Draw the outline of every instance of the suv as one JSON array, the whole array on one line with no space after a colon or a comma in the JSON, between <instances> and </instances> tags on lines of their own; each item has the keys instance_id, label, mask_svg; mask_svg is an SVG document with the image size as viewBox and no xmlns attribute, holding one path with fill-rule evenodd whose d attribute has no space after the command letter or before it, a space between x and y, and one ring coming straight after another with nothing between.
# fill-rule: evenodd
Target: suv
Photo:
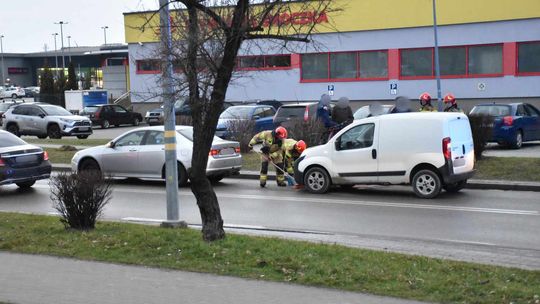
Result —
<instances>
[{"instance_id":1,"label":"suv","mask_svg":"<svg viewBox=\"0 0 540 304\"><path fill-rule=\"evenodd\" d=\"M0 87L0 99L9 98L13 98L13 99L17 98L21 98L25 97L25 90L19 87Z\"/></svg>"},{"instance_id":2,"label":"suv","mask_svg":"<svg viewBox=\"0 0 540 304\"><path fill-rule=\"evenodd\" d=\"M74 115L61 107L53 105L41 103L36 103L32 104L22 104L9 108L3 116L3 129L18 136L23 135L34 135L40 138L45 138L48 136L52 139L59 139L63 136L76 136L80 139L85 139L92 134L91 121L87 118L82 116Z\"/></svg>"},{"instance_id":3,"label":"suv","mask_svg":"<svg viewBox=\"0 0 540 304\"><path fill-rule=\"evenodd\" d=\"M142 120L142 115L139 113L127 110L127 109L119 105L94 105L90 106L86 106L80 114L87 117L92 121L93 124L99 125L103 128L108 128L112 125L119 126L122 124L130 124L137 127Z\"/></svg>"},{"instance_id":4,"label":"suv","mask_svg":"<svg viewBox=\"0 0 540 304\"><path fill-rule=\"evenodd\" d=\"M241 105L239 106L233 106L228 108L220 115L216 129L216 136L217 136L223 139L229 139L231 135L229 132L229 126L232 121L254 121L254 129L253 131L257 133L264 130L274 130L273 117L276 111L272 106L266 105Z\"/></svg>"},{"instance_id":5,"label":"suv","mask_svg":"<svg viewBox=\"0 0 540 304\"><path fill-rule=\"evenodd\" d=\"M304 121L308 121L313 118L315 118L317 114L317 110L318 102L303 102L305 103L290 104L284 105L279 108L273 120L275 127L282 126L286 128L290 127L294 120L299 119L303 119Z\"/></svg>"}]
</instances>

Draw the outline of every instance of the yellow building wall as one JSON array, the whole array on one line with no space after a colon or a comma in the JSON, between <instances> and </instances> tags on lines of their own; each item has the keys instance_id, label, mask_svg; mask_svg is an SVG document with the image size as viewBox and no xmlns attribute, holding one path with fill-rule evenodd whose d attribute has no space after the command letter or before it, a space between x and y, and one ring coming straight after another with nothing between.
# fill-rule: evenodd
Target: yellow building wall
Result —
<instances>
[{"instance_id":1,"label":"yellow building wall","mask_svg":"<svg viewBox=\"0 0 540 304\"><path fill-rule=\"evenodd\" d=\"M360 31L429 26L433 24L432 7L432 0L333 0L328 15L329 24L325 23L318 24L314 31L319 33ZM437 0L437 16L439 25L447 25L520 19L540 18L540 0ZM153 42L159 40L158 34L159 14L150 12L124 14L125 36L127 43L146 42ZM141 26L148 23L143 32Z\"/></svg>"}]
</instances>

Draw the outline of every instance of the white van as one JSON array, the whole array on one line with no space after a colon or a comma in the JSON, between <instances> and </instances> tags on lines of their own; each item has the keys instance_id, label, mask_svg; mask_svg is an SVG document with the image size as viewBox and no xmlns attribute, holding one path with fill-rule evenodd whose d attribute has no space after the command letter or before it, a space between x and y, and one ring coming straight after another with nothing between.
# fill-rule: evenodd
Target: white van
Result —
<instances>
[{"instance_id":1,"label":"white van","mask_svg":"<svg viewBox=\"0 0 540 304\"><path fill-rule=\"evenodd\" d=\"M449 192L456 192L462 189L469 178L473 176L475 163L473 139L468 118L463 113L401 113L372 117L355 121L336 134L327 144L306 149L295 163L295 179L297 183L303 184L308 191L314 193L326 193L331 185L378 184L411 184L416 195L422 198L435 198L443 188Z\"/></svg>"}]
</instances>

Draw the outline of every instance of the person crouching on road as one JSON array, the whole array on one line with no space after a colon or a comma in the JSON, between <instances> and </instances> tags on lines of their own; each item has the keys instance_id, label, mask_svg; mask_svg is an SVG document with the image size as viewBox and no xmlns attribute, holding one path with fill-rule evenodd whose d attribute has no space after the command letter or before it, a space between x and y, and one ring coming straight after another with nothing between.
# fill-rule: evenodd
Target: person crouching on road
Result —
<instances>
[{"instance_id":1,"label":"person crouching on road","mask_svg":"<svg viewBox=\"0 0 540 304\"><path fill-rule=\"evenodd\" d=\"M430 95L428 93L424 93L419 97L421 106L420 111L421 112L437 112L437 110L432 106L431 101L432 100Z\"/></svg>"},{"instance_id":2,"label":"person crouching on road","mask_svg":"<svg viewBox=\"0 0 540 304\"><path fill-rule=\"evenodd\" d=\"M444 103L445 105L444 112L464 112L458 107L455 96L453 94L449 93L444 98Z\"/></svg>"},{"instance_id":3,"label":"person crouching on road","mask_svg":"<svg viewBox=\"0 0 540 304\"><path fill-rule=\"evenodd\" d=\"M282 147L286 170L289 175L294 176L294 162L299 158L302 153L307 147L306 143L302 140L297 141L293 139L285 139Z\"/></svg>"},{"instance_id":4,"label":"person crouching on road","mask_svg":"<svg viewBox=\"0 0 540 304\"><path fill-rule=\"evenodd\" d=\"M252 138L248 145L251 150L255 144L262 144L261 153L260 187L266 187L269 161L271 161L279 168L283 169L283 155L282 148L283 142L287 137L287 130L283 127L278 127L274 130L269 130L258 133ZM284 172L276 168L276 180L278 186L286 186Z\"/></svg>"}]
</instances>

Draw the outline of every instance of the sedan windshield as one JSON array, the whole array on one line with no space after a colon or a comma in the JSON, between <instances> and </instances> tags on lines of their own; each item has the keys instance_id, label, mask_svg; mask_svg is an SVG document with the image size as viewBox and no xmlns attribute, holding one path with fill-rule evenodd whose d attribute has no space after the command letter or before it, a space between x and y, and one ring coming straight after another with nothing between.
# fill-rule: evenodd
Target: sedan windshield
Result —
<instances>
[{"instance_id":1,"label":"sedan windshield","mask_svg":"<svg viewBox=\"0 0 540 304\"><path fill-rule=\"evenodd\" d=\"M226 109L220 116L221 119L248 119L250 116L253 109L253 107L234 106Z\"/></svg>"},{"instance_id":2,"label":"sedan windshield","mask_svg":"<svg viewBox=\"0 0 540 304\"><path fill-rule=\"evenodd\" d=\"M21 145L25 145L28 144L16 136L9 133L5 133L3 132L1 133L0 134L0 148L15 146Z\"/></svg>"},{"instance_id":3,"label":"sedan windshield","mask_svg":"<svg viewBox=\"0 0 540 304\"><path fill-rule=\"evenodd\" d=\"M47 115L56 116L69 116L73 115L68 111L61 107L52 105L47 105L45 106L41 106L41 107L45 112Z\"/></svg>"},{"instance_id":4,"label":"sedan windshield","mask_svg":"<svg viewBox=\"0 0 540 304\"><path fill-rule=\"evenodd\" d=\"M478 105L480 106L476 106L471 110L470 114L473 115L485 115L493 117L500 116L506 116L511 115L510 112L510 106L504 105Z\"/></svg>"}]
</instances>

